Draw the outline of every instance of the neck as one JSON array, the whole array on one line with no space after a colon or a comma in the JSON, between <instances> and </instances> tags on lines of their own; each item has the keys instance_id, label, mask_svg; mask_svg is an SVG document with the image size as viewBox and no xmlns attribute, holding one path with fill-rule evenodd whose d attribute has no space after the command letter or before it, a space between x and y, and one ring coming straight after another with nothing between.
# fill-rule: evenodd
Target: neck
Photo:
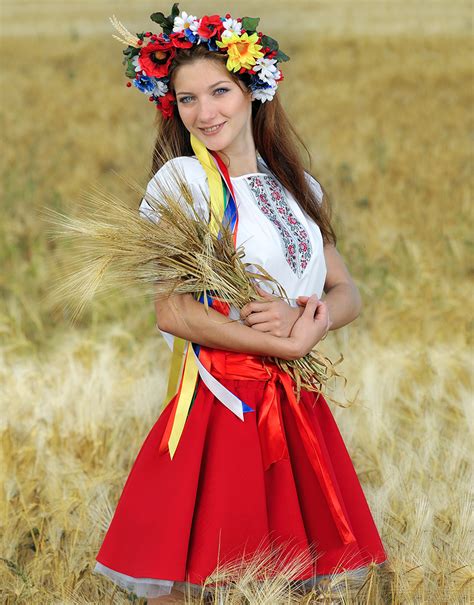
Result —
<instances>
[{"instance_id":1,"label":"neck","mask_svg":"<svg viewBox=\"0 0 474 605\"><path fill-rule=\"evenodd\" d=\"M242 144L232 145L223 150L217 151L217 153L227 167L230 177L235 177L250 173L258 172L257 153L253 137Z\"/></svg>"}]
</instances>

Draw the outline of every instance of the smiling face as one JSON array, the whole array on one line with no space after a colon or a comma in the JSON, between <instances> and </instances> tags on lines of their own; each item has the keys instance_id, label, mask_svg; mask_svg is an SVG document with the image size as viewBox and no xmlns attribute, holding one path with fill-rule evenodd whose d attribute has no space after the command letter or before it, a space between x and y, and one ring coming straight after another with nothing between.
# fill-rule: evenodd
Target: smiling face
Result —
<instances>
[{"instance_id":1,"label":"smiling face","mask_svg":"<svg viewBox=\"0 0 474 605\"><path fill-rule=\"evenodd\" d=\"M173 85L176 97L179 115L186 129L197 137L209 150L239 153L246 148L250 148L253 142L252 127L252 108L251 93L238 83L233 80L225 66L214 61L203 59L199 59L189 64L180 66L176 71L173 77ZM210 131L209 127L219 127Z\"/></svg>"}]
</instances>

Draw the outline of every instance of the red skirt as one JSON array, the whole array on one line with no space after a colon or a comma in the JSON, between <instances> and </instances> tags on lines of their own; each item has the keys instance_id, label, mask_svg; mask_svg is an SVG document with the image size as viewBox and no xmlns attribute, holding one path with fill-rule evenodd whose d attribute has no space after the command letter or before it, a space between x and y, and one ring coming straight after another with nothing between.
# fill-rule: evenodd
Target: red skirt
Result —
<instances>
[{"instance_id":1,"label":"red skirt","mask_svg":"<svg viewBox=\"0 0 474 605\"><path fill-rule=\"evenodd\" d=\"M218 566L261 552L262 548L276 549L280 561L293 557L306 556L311 565L295 579L303 580L384 562L387 556L347 449L326 401L322 395L302 390L298 413L289 403L288 390L273 372L273 396L269 404L268 390L272 374L254 379L239 375L238 368L249 362L263 369L262 358L206 348L207 355L218 362L212 372L221 383L255 411L245 413L243 421L220 402L199 378L195 397L173 460L168 452L159 453L160 444L176 399L172 399L164 409L146 438L133 465L97 557L96 571L107 575L120 585L133 591L139 596L158 596L169 592L173 584L201 585ZM270 464L268 438L269 419L271 424L278 423L286 453ZM316 446L319 468L315 463L309 442ZM303 436L301 419L306 423ZM346 535L340 531L345 522Z\"/></svg>"}]
</instances>

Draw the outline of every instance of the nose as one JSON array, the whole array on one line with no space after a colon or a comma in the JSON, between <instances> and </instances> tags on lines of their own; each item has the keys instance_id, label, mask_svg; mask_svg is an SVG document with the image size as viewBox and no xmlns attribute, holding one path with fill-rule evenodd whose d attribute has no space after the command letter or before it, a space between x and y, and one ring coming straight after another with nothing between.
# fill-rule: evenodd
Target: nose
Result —
<instances>
[{"instance_id":1,"label":"nose","mask_svg":"<svg viewBox=\"0 0 474 605\"><path fill-rule=\"evenodd\" d=\"M214 104L212 100L207 100L202 101L199 103L198 120L198 124L203 127L203 126L212 125L215 123L215 119L218 114L218 110L216 104Z\"/></svg>"}]
</instances>

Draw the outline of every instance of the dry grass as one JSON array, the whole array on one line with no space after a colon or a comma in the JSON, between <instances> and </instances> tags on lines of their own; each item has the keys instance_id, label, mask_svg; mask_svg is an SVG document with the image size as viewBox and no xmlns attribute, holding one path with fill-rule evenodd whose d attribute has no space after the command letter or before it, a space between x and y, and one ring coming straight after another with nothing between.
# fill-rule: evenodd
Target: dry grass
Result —
<instances>
[{"instance_id":1,"label":"dry grass","mask_svg":"<svg viewBox=\"0 0 474 605\"><path fill-rule=\"evenodd\" d=\"M365 305L361 318L324 340L329 357L344 353L343 371L360 402L349 410L333 409L390 557L390 571L373 577L348 603L468 603L472 595L472 555L469 538L472 435L472 272L469 265L472 176L472 46L469 4L388 2L386 14L373 3L299 3L293 5L307 10L303 38L285 37L281 16L290 12L287 2L258 12L270 33L275 19L275 36L290 56L281 90L287 108L313 154L312 169L332 196L340 250L360 288ZM116 194L120 185L110 168L147 183L146 165L151 157L153 108L145 96L126 88L119 57L121 48L106 31L96 37L94 32L114 11L125 24L146 23L150 12L168 7L149 3L134 4L134 12L119 11L115 3L95 3L82 9L79 22L73 5L63 8L56 2L38 8L37 28L33 5L19 2L7 7L2 34L1 115L4 128L0 238L1 425L4 496L1 501L0 593L7 604L127 603L133 598L91 573L99 543L138 449L160 412L168 354L155 332L152 306L143 297L120 291L97 301L75 329L68 324L68 317L53 312L44 295L67 256L65 249L48 240L41 214L44 205L69 213L81 192L95 182ZM270 602L246 577L237 581L232 603L249 594L252 604ZM209 4L196 3L195 13L209 12ZM329 597L312 595L313 602L337 602ZM290 603L289 596L276 598L271 603ZM298 32L298 17L294 18L289 30Z\"/></svg>"}]
</instances>

